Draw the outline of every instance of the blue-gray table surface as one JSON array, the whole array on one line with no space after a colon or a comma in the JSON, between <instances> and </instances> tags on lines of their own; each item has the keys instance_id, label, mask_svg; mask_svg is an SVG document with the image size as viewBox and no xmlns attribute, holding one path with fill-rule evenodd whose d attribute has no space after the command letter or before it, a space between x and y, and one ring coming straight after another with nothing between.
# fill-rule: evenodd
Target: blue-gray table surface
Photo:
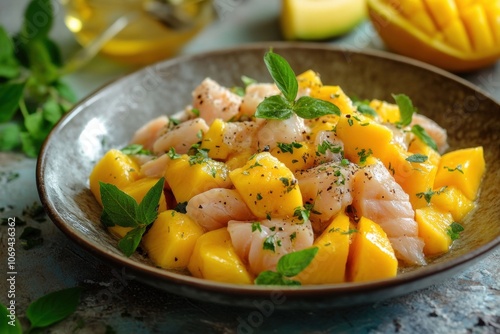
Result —
<instances>
[{"instance_id":1,"label":"blue-gray table surface","mask_svg":"<svg viewBox=\"0 0 500 334\"><path fill-rule=\"evenodd\" d=\"M338 309L316 310L310 309L285 311L227 307L189 299L157 290L127 277L125 272L111 268L74 244L44 216L34 219L29 209L40 204L35 182L35 160L26 158L21 154L0 152L0 217L5 218L16 216L26 221L26 225L42 229L43 244L30 250L17 247L16 308L18 317L25 322L25 309L30 302L49 292L78 285L85 287L81 304L72 316L49 329L50 333L105 333L111 330L117 333L258 333L492 333L500 333L500 249L494 252L462 273L425 289L395 298L368 305ZM250 1L221 0L225 5L219 8L219 19L206 29L183 49L182 54L190 54L249 42L282 40L278 25L279 1L254 0ZM134 70L102 58L98 57L83 69L67 77L67 81L76 88L79 97L83 97L107 82ZM326 42L355 49L383 49L383 45L369 23L364 23L347 36ZM500 62L491 67L463 76L500 101ZM0 0L0 23L12 31L17 30L26 0L16 1ZM72 36L64 26L60 9L56 16L53 37L62 45L65 57L79 48ZM5 226L0 226L0 255L3 271L0 283L0 304L7 302L7 235Z\"/></svg>"}]
</instances>

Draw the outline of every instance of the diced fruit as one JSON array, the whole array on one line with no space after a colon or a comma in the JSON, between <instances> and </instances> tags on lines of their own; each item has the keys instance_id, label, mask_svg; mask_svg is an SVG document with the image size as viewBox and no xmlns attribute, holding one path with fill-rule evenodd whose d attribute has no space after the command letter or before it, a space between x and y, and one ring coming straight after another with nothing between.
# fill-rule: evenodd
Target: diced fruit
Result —
<instances>
[{"instance_id":1,"label":"diced fruit","mask_svg":"<svg viewBox=\"0 0 500 334\"><path fill-rule=\"evenodd\" d=\"M90 189L98 202L102 205L100 193L100 187L99 182L108 183L112 184L121 189L126 185L131 183L140 178L139 167L130 157L118 150L114 149L108 151L94 167L89 177Z\"/></svg>"},{"instance_id":2,"label":"diced fruit","mask_svg":"<svg viewBox=\"0 0 500 334\"><path fill-rule=\"evenodd\" d=\"M298 75L297 74L297 79L299 87L300 88L305 89L309 89L312 91L314 91L318 89L322 86L322 83L319 74L312 70L308 70Z\"/></svg>"},{"instance_id":3,"label":"diced fruit","mask_svg":"<svg viewBox=\"0 0 500 334\"><path fill-rule=\"evenodd\" d=\"M292 217L297 207L302 207L302 198L298 183L293 173L280 161L268 152L263 152L255 155L242 167L234 170L229 173L231 181L253 214L258 218L263 219L271 217Z\"/></svg>"},{"instance_id":4,"label":"diced fruit","mask_svg":"<svg viewBox=\"0 0 500 334\"><path fill-rule=\"evenodd\" d=\"M187 267L196 242L202 235L204 231L201 227L186 214L171 210L167 210L159 214L152 226L142 239L142 245L150 258L156 266L168 269L181 269Z\"/></svg>"},{"instance_id":5,"label":"diced fruit","mask_svg":"<svg viewBox=\"0 0 500 334\"><path fill-rule=\"evenodd\" d=\"M446 187L444 190L437 193L432 196L431 200L431 204L437 206L441 211L450 213L455 221L460 222L464 220L467 215L474 207L474 202L469 199L460 191L454 187Z\"/></svg>"},{"instance_id":6,"label":"diced fruit","mask_svg":"<svg viewBox=\"0 0 500 334\"><path fill-rule=\"evenodd\" d=\"M418 138L414 138L410 143L408 148L408 152L415 154L420 154L424 155L428 157L428 161L436 166L438 166L441 158L441 155L436 151L426 144L420 139Z\"/></svg>"},{"instance_id":7,"label":"diced fruit","mask_svg":"<svg viewBox=\"0 0 500 334\"><path fill-rule=\"evenodd\" d=\"M340 283L345 282L345 271L349 248L351 232L349 218L346 214L342 212L335 218L319 237L315 239L313 246L318 247L318 252L310 264L298 275L293 278L298 280L303 284L317 284Z\"/></svg>"},{"instance_id":8,"label":"diced fruit","mask_svg":"<svg viewBox=\"0 0 500 334\"><path fill-rule=\"evenodd\" d=\"M345 94L340 86L326 85L316 90L311 91L311 97L317 98L323 100L330 102L335 105L339 108L342 114L347 114L353 112L353 105L351 99Z\"/></svg>"},{"instance_id":9,"label":"diced fruit","mask_svg":"<svg viewBox=\"0 0 500 334\"><path fill-rule=\"evenodd\" d=\"M228 146L224 141L225 122L221 119L215 119L211 125L209 129L204 135L201 144L201 149L205 149L208 150L208 156L213 159L226 159L231 151Z\"/></svg>"},{"instance_id":10,"label":"diced fruit","mask_svg":"<svg viewBox=\"0 0 500 334\"><path fill-rule=\"evenodd\" d=\"M270 153L279 160L287 166L293 172L310 168L313 166L315 157L315 147L311 146L308 142L302 142L298 143L286 144L273 148Z\"/></svg>"},{"instance_id":11,"label":"diced fruit","mask_svg":"<svg viewBox=\"0 0 500 334\"><path fill-rule=\"evenodd\" d=\"M396 276L398 266L398 262L395 256L394 251L386 234L379 225L365 217L361 217L357 227L357 232L353 233L353 237L349 252L347 268L347 277L348 281L359 282L389 278Z\"/></svg>"},{"instance_id":12,"label":"diced fruit","mask_svg":"<svg viewBox=\"0 0 500 334\"><path fill-rule=\"evenodd\" d=\"M121 190L135 199L138 204L140 203L146 194L158 181L158 179L152 178L143 178L126 185ZM116 225L114 226L109 226L108 229L111 233L121 238L122 238L133 228ZM164 193L162 193L158 204L158 214L164 211L167 209L166 200Z\"/></svg>"},{"instance_id":13,"label":"diced fruit","mask_svg":"<svg viewBox=\"0 0 500 334\"><path fill-rule=\"evenodd\" d=\"M389 48L399 53L443 68L450 71L461 72L473 70L490 65L496 62L500 56L500 5L499 1L478 0L367 0L369 15L374 26L382 39Z\"/></svg>"},{"instance_id":14,"label":"diced fruit","mask_svg":"<svg viewBox=\"0 0 500 334\"><path fill-rule=\"evenodd\" d=\"M483 155L483 147L474 147L476 148L461 149L447 153L442 156L435 180L434 188L437 189L448 186L454 187L461 191L467 198L473 201L476 199L480 184L485 171L485 161Z\"/></svg>"},{"instance_id":15,"label":"diced fruit","mask_svg":"<svg viewBox=\"0 0 500 334\"><path fill-rule=\"evenodd\" d=\"M244 284L253 284L253 278L246 268L244 264L237 254L231 242L230 235L226 228L222 228L205 233L199 238L196 243L189 262L188 267L191 274L196 277L225 283Z\"/></svg>"},{"instance_id":16,"label":"diced fruit","mask_svg":"<svg viewBox=\"0 0 500 334\"><path fill-rule=\"evenodd\" d=\"M284 37L289 40L297 39L306 40L319 40L338 36L348 32L366 18L366 9L365 0L318 0L314 1L308 0L283 0L282 4L281 19L281 26Z\"/></svg>"},{"instance_id":17,"label":"diced fruit","mask_svg":"<svg viewBox=\"0 0 500 334\"><path fill-rule=\"evenodd\" d=\"M165 173L165 178L173 193L177 202L181 203L187 201L194 196L207 190L214 188L227 188L231 186L231 182L228 175L228 169L225 164L207 157L183 155L177 158L169 160Z\"/></svg>"},{"instance_id":18,"label":"diced fruit","mask_svg":"<svg viewBox=\"0 0 500 334\"><path fill-rule=\"evenodd\" d=\"M415 218L418 224L419 237L422 238L425 243L423 251L427 256L441 254L447 252L452 242L451 238L448 234L448 229L454 220L451 214L443 212L431 205L429 206L420 208L415 211Z\"/></svg>"},{"instance_id":19,"label":"diced fruit","mask_svg":"<svg viewBox=\"0 0 500 334\"><path fill-rule=\"evenodd\" d=\"M375 99L370 102L369 106L374 109L380 118L380 121L384 123L395 123L400 121L400 114L399 107L395 104L390 103Z\"/></svg>"}]
</instances>

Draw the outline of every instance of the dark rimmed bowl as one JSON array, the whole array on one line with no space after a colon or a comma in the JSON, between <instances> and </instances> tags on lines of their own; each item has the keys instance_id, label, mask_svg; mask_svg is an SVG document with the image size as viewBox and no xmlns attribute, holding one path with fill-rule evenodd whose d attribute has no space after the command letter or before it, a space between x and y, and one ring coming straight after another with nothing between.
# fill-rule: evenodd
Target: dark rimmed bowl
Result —
<instances>
[{"instance_id":1,"label":"dark rimmed bowl","mask_svg":"<svg viewBox=\"0 0 500 334\"><path fill-rule=\"evenodd\" d=\"M500 105L485 93L464 80L433 67L401 57L380 52L351 51L326 45L293 43L263 43L173 59L155 64L113 82L95 92L82 101L54 128L42 149L37 166L37 186L41 200L52 221L72 240L98 258L118 268L125 268L127 273L146 283L163 290L196 299L237 306L255 306L259 303L273 303L276 308L293 308L336 307L368 303L407 293L429 286L461 271L494 250L500 242ZM348 95L363 98L375 98L391 101L391 93L403 93L411 97L419 112L432 118L448 130L451 150L483 145L487 169L477 208L465 225L465 230L450 252L433 260L427 266L408 270L392 279L373 282L312 286L289 288L233 285L208 281L156 268L146 259L137 254L127 259L116 247L117 241L99 224L100 208L89 189L88 177L94 164L110 148L124 146L138 127L150 119L162 114L172 114L190 103L192 90L207 76L227 86L239 85L241 74L266 82L271 80L263 62L263 55L270 47L289 61L297 74L310 68L319 72L324 83L340 85Z\"/></svg>"}]
</instances>

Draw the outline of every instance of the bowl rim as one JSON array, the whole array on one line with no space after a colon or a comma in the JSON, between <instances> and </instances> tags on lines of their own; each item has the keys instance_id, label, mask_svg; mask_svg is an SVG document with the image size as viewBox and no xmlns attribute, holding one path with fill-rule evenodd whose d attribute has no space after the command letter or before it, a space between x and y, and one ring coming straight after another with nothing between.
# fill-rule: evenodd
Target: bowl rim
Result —
<instances>
[{"instance_id":1,"label":"bowl rim","mask_svg":"<svg viewBox=\"0 0 500 334\"><path fill-rule=\"evenodd\" d=\"M432 72L463 85L497 104L500 104L487 92L454 74L420 61L384 51L354 49L327 44L299 42L257 42L178 57L161 61L142 68L113 80L99 87L77 103L54 127L43 144L36 165L36 184L41 202L48 216L61 231L72 241L96 257L114 266L128 269L134 274L151 280L166 280L168 284L178 284L202 291L206 291L235 296L241 295L254 297L263 296L269 297L270 291L280 290L288 297L305 297L309 299L321 296L340 296L352 294L375 292L382 289L399 287L414 282L431 278L452 270L457 271L474 260L478 260L491 252L500 245L500 235L489 242L473 250L455 258L439 263L429 264L411 272L399 274L395 277L388 279L357 283L346 283L315 285L305 285L297 289L296 287L244 285L217 282L190 276L158 268L142 262L135 261L120 254L111 252L87 239L81 232L73 231L65 221L58 215L58 210L49 199L44 177L46 171L47 157L53 139L61 129L65 127L74 117L85 110L85 106L97 98L101 92L121 81L155 66L173 66L177 63L184 63L202 58L249 50L262 51L270 48L283 49L305 49L313 51L317 50L337 52L345 52L358 55L379 58L408 65Z\"/></svg>"}]
</instances>

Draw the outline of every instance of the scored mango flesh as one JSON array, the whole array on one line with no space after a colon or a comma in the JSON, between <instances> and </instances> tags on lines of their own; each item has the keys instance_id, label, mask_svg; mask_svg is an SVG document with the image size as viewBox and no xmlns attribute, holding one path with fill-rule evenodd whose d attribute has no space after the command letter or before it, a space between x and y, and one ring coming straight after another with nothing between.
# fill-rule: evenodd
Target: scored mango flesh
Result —
<instances>
[{"instance_id":1,"label":"scored mango flesh","mask_svg":"<svg viewBox=\"0 0 500 334\"><path fill-rule=\"evenodd\" d=\"M368 0L369 12L374 26L388 47L401 54L415 58L449 70L458 72L476 69L494 63L500 56L500 0Z\"/></svg>"}]
</instances>

